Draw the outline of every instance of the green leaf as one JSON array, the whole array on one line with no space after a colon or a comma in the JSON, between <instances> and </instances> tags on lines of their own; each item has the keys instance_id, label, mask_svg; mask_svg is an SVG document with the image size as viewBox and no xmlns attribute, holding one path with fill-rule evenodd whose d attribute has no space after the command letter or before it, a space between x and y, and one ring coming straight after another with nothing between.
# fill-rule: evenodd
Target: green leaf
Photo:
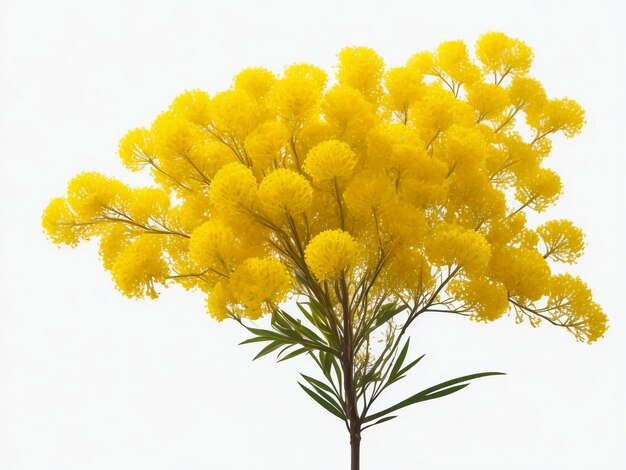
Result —
<instances>
[{"instance_id":1,"label":"green leaf","mask_svg":"<svg viewBox=\"0 0 626 470\"><path fill-rule=\"evenodd\" d=\"M279 359L277 362L282 362L291 359L307 352L311 350L310 349L306 347L302 347L291 352L285 356Z\"/></svg>"},{"instance_id":2,"label":"green leaf","mask_svg":"<svg viewBox=\"0 0 626 470\"><path fill-rule=\"evenodd\" d=\"M418 393L380 412L370 415L363 422L369 422L375 420L404 407L424 401L438 398L449 395L464 388L470 384L455 385L457 384L478 378L499 375L505 375L504 373L496 372L486 372L473 374L452 379L421 391Z\"/></svg>"},{"instance_id":3,"label":"green leaf","mask_svg":"<svg viewBox=\"0 0 626 470\"><path fill-rule=\"evenodd\" d=\"M272 341L272 339L264 337L258 336L257 337L253 337L245 340L239 343L239 345L251 344L254 343L268 341Z\"/></svg>"},{"instance_id":4,"label":"green leaf","mask_svg":"<svg viewBox=\"0 0 626 470\"><path fill-rule=\"evenodd\" d=\"M383 305L380 310L380 312L376 320L374 329L379 327L391 319L396 315L400 313L408 308L407 305L399 307L394 303L389 303Z\"/></svg>"},{"instance_id":5,"label":"green leaf","mask_svg":"<svg viewBox=\"0 0 626 470\"><path fill-rule=\"evenodd\" d=\"M425 357L425 354L423 354L423 355L413 361L403 368L398 372L398 375L403 375L405 374Z\"/></svg>"},{"instance_id":6,"label":"green leaf","mask_svg":"<svg viewBox=\"0 0 626 470\"><path fill-rule=\"evenodd\" d=\"M366 429L374 426L391 420L397 418L397 415L392 415L394 416L388 416L380 419L374 423L364 427L360 430L363 431Z\"/></svg>"},{"instance_id":7,"label":"green leaf","mask_svg":"<svg viewBox=\"0 0 626 470\"><path fill-rule=\"evenodd\" d=\"M249 327L244 325L246 329L257 336L277 340L284 340L288 338L281 334L273 331Z\"/></svg>"},{"instance_id":8,"label":"green leaf","mask_svg":"<svg viewBox=\"0 0 626 470\"><path fill-rule=\"evenodd\" d=\"M477 373L452 379L429 388L424 390L420 393L428 394L453 385L475 379L490 376L502 375L506 375L505 373L497 372L486 372L482 373Z\"/></svg>"},{"instance_id":9,"label":"green leaf","mask_svg":"<svg viewBox=\"0 0 626 470\"><path fill-rule=\"evenodd\" d=\"M280 350L277 355L277 359L280 359L282 355L295 346L295 344L288 344Z\"/></svg>"},{"instance_id":10,"label":"green leaf","mask_svg":"<svg viewBox=\"0 0 626 470\"><path fill-rule=\"evenodd\" d=\"M413 361L403 368L397 371L394 376L390 376L390 378L384 387L386 387L400 380L405 377L406 377L406 373L418 363L419 363L424 356L426 355L424 354Z\"/></svg>"},{"instance_id":11,"label":"green leaf","mask_svg":"<svg viewBox=\"0 0 626 470\"><path fill-rule=\"evenodd\" d=\"M407 354L409 347L410 342L410 338L406 340L406 341L402 349L395 362L390 374L390 381L394 378L402 366Z\"/></svg>"},{"instance_id":12,"label":"green leaf","mask_svg":"<svg viewBox=\"0 0 626 470\"><path fill-rule=\"evenodd\" d=\"M317 343L325 345L324 340L320 337L314 332L310 329L304 325L298 320L292 317L285 312L282 312L284 316L291 325L293 329L300 333L302 335Z\"/></svg>"},{"instance_id":13,"label":"green leaf","mask_svg":"<svg viewBox=\"0 0 626 470\"><path fill-rule=\"evenodd\" d=\"M308 376L304 374L299 374L308 382L313 386L319 388L328 392L334 394L334 391L326 384L312 377Z\"/></svg>"},{"instance_id":14,"label":"green leaf","mask_svg":"<svg viewBox=\"0 0 626 470\"><path fill-rule=\"evenodd\" d=\"M320 405L329 412L342 420L347 420L342 410L335 404L326 400L313 391L302 384L298 382L299 386L313 399Z\"/></svg>"},{"instance_id":15,"label":"green leaf","mask_svg":"<svg viewBox=\"0 0 626 470\"><path fill-rule=\"evenodd\" d=\"M342 370L338 363L338 362L334 356L331 356L331 365L334 370L335 373L338 380L338 383L341 384L342 382Z\"/></svg>"},{"instance_id":16,"label":"green leaf","mask_svg":"<svg viewBox=\"0 0 626 470\"><path fill-rule=\"evenodd\" d=\"M253 358L253 362L254 361L274 351L282 346L284 346L284 343L279 341L273 341L266 346Z\"/></svg>"},{"instance_id":17,"label":"green leaf","mask_svg":"<svg viewBox=\"0 0 626 470\"><path fill-rule=\"evenodd\" d=\"M422 396L424 397L418 401L420 402L443 397L449 395L458 391L470 385L469 383L465 383L467 384L462 384L450 387L437 392L435 392Z\"/></svg>"},{"instance_id":18,"label":"green leaf","mask_svg":"<svg viewBox=\"0 0 626 470\"><path fill-rule=\"evenodd\" d=\"M332 355L329 354L325 352L321 352L320 355L320 360L322 365L322 369L326 377L330 377L330 375L332 364Z\"/></svg>"}]
</instances>

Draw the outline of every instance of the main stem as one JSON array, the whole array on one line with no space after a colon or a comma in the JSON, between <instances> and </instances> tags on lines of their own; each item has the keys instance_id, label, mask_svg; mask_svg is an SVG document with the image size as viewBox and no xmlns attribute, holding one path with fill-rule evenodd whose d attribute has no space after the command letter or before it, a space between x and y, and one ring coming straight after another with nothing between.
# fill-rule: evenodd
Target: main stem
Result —
<instances>
[{"instance_id":1,"label":"main stem","mask_svg":"<svg viewBox=\"0 0 626 470\"><path fill-rule=\"evenodd\" d=\"M344 316L343 321L344 339L342 355L342 362L344 382L345 401L346 407L345 411L349 421L349 426L351 453L351 470L360 470L360 457L361 425L360 417L358 411L356 391L354 380L354 358L355 354L353 340L353 336L350 311L347 303L344 303Z\"/></svg>"},{"instance_id":2,"label":"main stem","mask_svg":"<svg viewBox=\"0 0 626 470\"><path fill-rule=\"evenodd\" d=\"M361 424L356 401L356 390L354 386L354 366L353 368L354 355L349 351L344 351L344 354L349 353L344 356L343 367L344 371L344 388L346 400L346 414L349 420L349 426L351 453L351 470L360 470L360 453L361 431Z\"/></svg>"},{"instance_id":3,"label":"main stem","mask_svg":"<svg viewBox=\"0 0 626 470\"><path fill-rule=\"evenodd\" d=\"M360 444L361 440L360 435L355 437L351 435L351 470L360 470Z\"/></svg>"}]
</instances>

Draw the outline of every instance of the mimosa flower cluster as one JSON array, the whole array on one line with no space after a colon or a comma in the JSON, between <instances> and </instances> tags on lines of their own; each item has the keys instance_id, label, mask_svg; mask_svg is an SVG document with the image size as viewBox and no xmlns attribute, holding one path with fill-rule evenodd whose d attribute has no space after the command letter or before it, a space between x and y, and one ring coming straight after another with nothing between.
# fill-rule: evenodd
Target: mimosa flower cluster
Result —
<instances>
[{"instance_id":1,"label":"mimosa flower cluster","mask_svg":"<svg viewBox=\"0 0 626 470\"><path fill-rule=\"evenodd\" d=\"M584 124L584 112L574 100L548 97L539 81L529 76L533 55L527 44L499 33L487 33L477 40L474 60L463 41L444 42L434 51L416 53L403 65L387 68L377 52L362 46L342 50L334 77L312 64L294 64L277 74L263 68L247 68L236 76L230 89L211 95L198 89L182 93L149 127L132 130L120 141L119 158L130 171L148 171L155 182L151 188L133 188L99 173L82 173L69 182L67 195L53 200L43 215L43 225L53 242L74 246L84 240L99 237L101 259L121 292L130 297L156 297L160 288L176 283L205 293L209 312L220 321L229 317L256 320L292 296L308 296L333 311L338 323L348 310L356 328L369 323L380 305L390 302L411 306L428 304L433 311L462 314L479 321L493 321L510 312L520 321L528 318L534 326L543 320L567 329L579 340L592 343L605 333L606 317L583 281L568 274L553 274L552 263L574 263L584 251L582 231L566 220L547 220L535 228L527 222L527 212L542 213L556 201L563 190L559 176L546 165L553 135L576 136Z\"/></svg>"}]
</instances>

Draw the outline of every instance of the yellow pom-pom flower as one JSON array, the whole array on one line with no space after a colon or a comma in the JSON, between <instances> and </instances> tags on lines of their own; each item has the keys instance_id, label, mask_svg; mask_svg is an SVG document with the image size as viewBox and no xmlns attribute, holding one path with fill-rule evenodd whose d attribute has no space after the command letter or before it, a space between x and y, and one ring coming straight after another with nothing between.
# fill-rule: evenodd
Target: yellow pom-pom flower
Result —
<instances>
[{"instance_id":1,"label":"yellow pom-pom flower","mask_svg":"<svg viewBox=\"0 0 626 470\"><path fill-rule=\"evenodd\" d=\"M355 265L359 255L359 249L357 244L353 238L349 233L342 230L327 230L316 235L307 246L305 252L305 259L307 264L318 280L323 281L336 279L344 272Z\"/></svg>"},{"instance_id":2,"label":"yellow pom-pom flower","mask_svg":"<svg viewBox=\"0 0 626 470\"><path fill-rule=\"evenodd\" d=\"M390 110L400 113L399 115L402 121L406 122L408 110L412 104L422 98L425 92L425 88L423 82L423 75L417 69L408 67L399 67L388 70L385 76L385 86L387 90L386 103Z\"/></svg>"},{"instance_id":3,"label":"yellow pom-pom flower","mask_svg":"<svg viewBox=\"0 0 626 470\"><path fill-rule=\"evenodd\" d=\"M244 91L238 90L230 90L216 94L211 100L209 106L211 121L210 125L216 132L223 133L230 137L243 141L249 132L259 124L261 116L258 104L252 95Z\"/></svg>"},{"instance_id":4,"label":"yellow pom-pom flower","mask_svg":"<svg viewBox=\"0 0 626 470\"><path fill-rule=\"evenodd\" d=\"M529 207L538 212L543 211L560 196L562 188L561 179L555 172L549 169L537 168L535 170L524 174L519 177L515 194L515 198L522 204L522 207Z\"/></svg>"},{"instance_id":5,"label":"yellow pom-pom flower","mask_svg":"<svg viewBox=\"0 0 626 470\"><path fill-rule=\"evenodd\" d=\"M585 121L585 116L584 111L580 105L574 101L566 98L561 99L554 99L545 101L542 105L531 107L527 110L527 116L526 120L529 126L537 130L538 136L542 136L560 131L567 137L570 138L580 133Z\"/></svg>"},{"instance_id":6,"label":"yellow pom-pom flower","mask_svg":"<svg viewBox=\"0 0 626 470\"><path fill-rule=\"evenodd\" d=\"M120 140L118 152L121 160L126 167L133 171L138 171L142 169L154 159L154 151L152 139L149 130L144 128L138 128L130 131Z\"/></svg>"},{"instance_id":7,"label":"yellow pom-pom flower","mask_svg":"<svg viewBox=\"0 0 626 470\"><path fill-rule=\"evenodd\" d=\"M233 300L244 308L245 315L252 320L257 319L265 313L269 312L285 299L291 287L292 282L289 274L284 265L278 260L274 258L249 258L240 265L236 267L230 279L229 286Z\"/></svg>"},{"instance_id":8,"label":"yellow pom-pom flower","mask_svg":"<svg viewBox=\"0 0 626 470\"><path fill-rule=\"evenodd\" d=\"M68 184L68 189L67 200L73 211L81 218L88 219L93 217L102 215L103 213L119 207L128 196L129 190L127 186L117 180L95 172L86 172L78 175L71 180Z\"/></svg>"},{"instance_id":9,"label":"yellow pom-pom flower","mask_svg":"<svg viewBox=\"0 0 626 470\"><path fill-rule=\"evenodd\" d=\"M210 103L210 99L209 94L201 90L191 90L180 95L174 100L170 106L170 110L173 114L182 119L187 120L196 125L201 127L205 127L211 122Z\"/></svg>"},{"instance_id":10,"label":"yellow pom-pom flower","mask_svg":"<svg viewBox=\"0 0 626 470\"><path fill-rule=\"evenodd\" d=\"M338 85L334 87L325 94L322 104L322 109L324 116L331 127L334 134L334 137L347 143L354 148L358 147L364 143L368 132L374 125L376 121L372 111L372 107L362 94L355 89L347 86Z\"/></svg>"},{"instance_id":11,"label":"yellow pom-pom flower","mask_svg":"<svg viewBox=\"0 0 626 470\"><path fill-rule=\"evenodd\" d=\"M448 288L448 293L452 294L458 299L462 300L465 308L473 313L473 319L480 321L493 321L499 318L508 310L509 302L507 289L503 284L482 278L451 282Z\"/></svg>"},{"instance_id":12,"label":"yellow pom-pom flower","mask_svg":"<svg viewBox=\"0 0 626 470\"><path fill-rule=\"evenodd\" d=\"M544 89L540 82L532 78L516 76L512 80L507 90L511 104L518 109L524 109L530 106L540 109L546 101L546 94Z\"/></svg>"},{"instance_id":13,"label":"yellow pom-pom flower","mask_svg":"<svg viewBox=\"0 0 626 470\"><path fill-rule=\"evenodd\" d=\"M351 177L355 169L357 162L356 156L348 144L337 140L328 140L320 143L310 150L304 163L304 171L311 176L314 183L318 185L326 185L337 180L342 182Z\"/></svg>"},{"instance_id":14,"label":"yellow pom-pom flower","mask_svg":"<svg viewBox=\"0 0 626 470\"><path fill-rule=\"evenodd\" d=\"M232 262L232 253L235 236L230 227L220 219L213 218L194 230L191 236L189 250L190 257L202 268L210 268L215 271L223 273L227 273Z\"/></svg>"},{"instance_id":15,"label":"yellow pom-pom flower","mask_svg":"<svg viewBox=\"0 0 626 470\"><path fill-rule=\"evenodd\" d=\"M234 86L236 90L244 91L248 93L258 100L265 99L276 82L276 78L272 72L262 67L253 67L242 70L234 79Z\"/></svg>"},{"instance_id":16,"label":"yellow pom-pom flower","mask_svg":"<svg viewBox=\"0 0 626 470\"><path fill-rule=\"evenodd\" d=\"M533 301L538 300L544 295L551 272L549 266L543 256L535 250L525 248L506 247L493 251L489 266L492 277L505 285L511 296Z\"/></svg>"},{"instance_id":17,"label":"yellow pom-pom flower","mask_svg":"<svg viewBox=\"0 0 626 470\"><path fill-rule=\"evenodd\" d=\"M300 64L287 69L283 78L277 81L271 91L270 104L277 114L287 123L290 128L295 130L315 112L319 104L326 79L326 73L315 67L305 64Z\"/></svg>"},{"instance_id":18,"label":"yellow pom-pom flower","mask_svg":"<svg viewBox=\"0 0 626 470\"><path fill-rule=\"evenodd\" d=\"M537 233L544 243L545 247L544 259L549 257L555 260L567 263L573 263L581 256L585 246L583 232L570 221L566 220L553 220L545 223L537 228Z\"/></svg>"},{"instance_id":19,"label":"yellow pom-pom flower","mask_svg":"<svg viewBox=\"0 0 626 470\"><path fill-rule=\"evenodd\" d=\"M607 328L607 320L600 306L592 300L592 294L587 285L578 277L567 274L560 274L550 278L547 287L548 300L546 304L546 313L552 317L553 321L566 325L572 325L567 328L577 339L591 343L603 336Z\"/></svg>"},{"instance_id":20,"label":"yellow pom-pom flower","mask_svg":"<svg viewBox=\"0 0 626 470\"><path fill-rule=\"evenodd\" d=\"M447 74L454 82L471 84L480 78L480 71L477 66L471 62L467 48L463 41L458 40L456 41L448 41L441 43L437 50L437 63L441 70Z\"/></svg>"},{"instance_id":21,"label":"yellow pom-pom flower","mask_svg":"<svg viewBox=\"0 0 626 470\"><path fill-rule=\"evenodd\" d=\"M356 176L348 186L343 196L349 210L356 216L361 218L365 217L369 217L373 214L382 214L388 211L394 206L397 201L397 197L393 181L384 176L370 174L365 172Z\"/></svg>"},{"instance_id":22,"label":"yellow pom-pom flower","mask_svg":"<svg viewBox=\"0 0 626 470\"><path fill-rule=\"evenodd\" d=\"M280 169L271 173L262 180L258 188L258 206L262 213L266 214L271 220L276 222L283 221L287 215L292 217L300 215L309 208L312 202L313 191L309 183L304 176L294 171L287 169Z\"/></svg>"},{"instance_id":23,"label":"yellow pom-pom flower","mask_svg":"<svg viewBox=\"0 0 626 470\"><path fill-rule=\"evenodd\" d=\"M113 278L120 291L127 296L139 298L147 296L155 299L158 295L154 287L158 283L164 282L169 274L169 269L162 257L162 247L161 240L158 235L142 235L119 254L111 269Z\"/></svg>"},{"instance_id":24,"label":"yellow pom-pom flower","mask_svg":"<svg viewBox=\"0 0 626 470\"><path fill-rule=\"evenodd\" d=\"M62 197L58 197L51 200L47 207L42 214L42 225L48 236L52 242L72 246L76 246L81 240L90 238L94 233L94 226L82 223L69 204L66 198Z\"/></svg>"},{"instance_id":25,"label":"yellow pom-pom flower","mask_svg":"<svg viewBox=\"0 0 626 470\"><path fill-rule=\"evenodd\" d=\"M217 172L209 190L209 198L217 208L227 212L232 210L241 212L251 208L255 199L258 185L255 177L252 171L241 163L236 162L225 165Z\"/></svg>"},{"instance_id":26,"label":"yellow pom-pom flower","mask_svg":"<svg viewBox=\"0 0 626 470\"><path fill-rule=\"evenodd\" d=\"M494 84L479 83L474 85L468 89L468 93L467 97L469 104L473 106L477 113L477 121L481 121L485 119L491 120L499 115L509 103L509 98L506 90L501 87Z\"/></svg>"},{"instance_id":27,"label":"yellow pom-pom flower","mask_svg":"<svg viewBox=\"0 0 626 470\"><path fill-rule=\"evenodd\" d=\"M212 317L219 321L223 321L231 315L234 314L232 305L233 301L229 289L227 282L219 282L213 286L207 298L207 311Z\"/></svg>"},{"instance_id":28,"label":"yellow pom-pom flower","mask_svg":"<svg viewBox=\"0 0 626 470\"><path fill-rule=\"evenodd\" d=\"M498 73L501 77L511 74L524 74L528 72L532 63L533 56L532 51L525 43L519 40L511 38L500 32L490 32L481 36L476 43L476 54L478 58L488 70Z\"/></svg>"},{"instance_id":29,"label":"yellow pom-pom flower","mask_svg":"<svg viewBox=\"0 0 626 470\"><path fill-rule=\"evenodd\" d=\"M435 228L425 241L426 253L429 260L433 263L440 266L450 266L456 263L465 270L470 273L481 272L486 266L489 261L491 254L491 248L485 237L473 230L470 230L456 224L444 223Z\"/></svg>"},{"instance_id":30,"label":"yellow pom-pom flower","mask_svg":"<svg viewBox=\"0 0 626 470\"><path fill-rule=\"evenodd\" d=\"M266 170L273 164L276 166L280 165L282 157L281 150L288 144L290 136L289 131L283 123L279 121L270 121L260 125L251 132L245 139L245 149L255 168Z\"/></svg>"},{"instance_id":31,"label":"yellow pom-pom flower","mask_svg":"<svg viewBox=\"0 0 626 470\"><path fill-rule=\"evenodd\" d=\"M339 55L339 65L337 75L338 82L342 85L347 85L361 92L366 99L375 102L379 97L382 91L381 82L384 70L384 61L374 50L364 47L344 48Z\"/></svg>"}]
</instances>

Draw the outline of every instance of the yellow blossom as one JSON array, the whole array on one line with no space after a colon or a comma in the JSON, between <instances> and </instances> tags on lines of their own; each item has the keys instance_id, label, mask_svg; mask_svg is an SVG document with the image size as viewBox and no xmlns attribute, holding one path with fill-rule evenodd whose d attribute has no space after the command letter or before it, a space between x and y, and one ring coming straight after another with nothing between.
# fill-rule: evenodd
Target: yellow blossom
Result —
<instances>
[{"instance_id":1,"label":"yellow blossom","mask_svg":"<svg viewBox=\"0 0 626 470\"><path fill-rule=\"evenodd\" d=\"M222 321L231 315L231 308L230 304L232 303L228 286L226 282L219 282L214 286L213 286L207 298L207 310L210 315L218 321Z\"/></svg>"},{"instance_id":2,"label":"yellow blossom","mask_svg":"<svg viewBox=\"0 0 626 470\"><path fill-rule=\"evenodd\" d=\"M539 213L544 210L551 204L561 195L562 186L560 178L553 170L539 168L531 173L528 173L519 179L515 194L515 198L523 205L520 207L530 207Z\"/></svg>"},{"instance_id":3,"label":"yellow blossom","mask_svg":"<svg viewBox=\"0 0 626 470\"><path fill-rule=\"evenodd\" d=\"M62 197L58 197L51 200L47 207L42 214L42 225L48 236L53 243L64 244L74 247L82 240L86 240L97 233L97 227L93 224L82 222L72 209L66 198Z\"/></svg>"},{"instance_id":4,"label":"yellow blossom","mask_svg":"<svg viewBox=\"0 0 626 470\"><path fill-rule=\"evenodd\" d=\"M457 264L470 273L481 272L486 266L489 261L491 254L491 249L489 244L483 236L475 231L467 229L455 224L445 223L441 223L427 238L425 244L427 257L432 263L441 266L450 266Z\"/></svg>"},{"instance_id":5,"label":"yellow blossom","mask_svg":"<svg viewBox=\"0 0 626 470\"><path fill-rule=\"evenodd\" d=\"M480 69L470 60L467 48L463 41L447 41L440 44L437 50L437 62L443 72L444 72L450 77L452 81L461 84L466 83L471 84L480 78Z\"/></svg>"},{"instance_id":6,"label":"yellow blossom","mask_svg":"<svg viewBox=\"0 0 626 470\"><path fill-rule=\"evenodd\" d=\"M572 222L567 220L552 220L543 224L536 229L539 236L545 244L545 250L544 257L549 257L555 260L567 263L573 263L581 256L584 249L584 237L582 232L579 228L574 226Z\"/></svg>"},{"instance_id":7,"label":"yellow blossom","mask_svg":"<svg viewBox=\"0 0 626 470\"><path fill-rule=\"evenodd\" d=\"M321 281L331 280L335 279L348 269L354 266L358 258L359 253L359 249L356 243L350 234L341 230L327 230L315 236L307 246L305 252L305 258L307 264L315 276Z\"/></svg>"},{"instance_id":8,"label":"yellow blossom","mask_svg":"<svg viewBox=\"0 0 626 470\"><path fill-rule=\"evenodd\" d=\"M379 215L389 210L397 202L397 197L394 184L390 179L384 176L372 174L368 172L363 172L356 176L348 186L343 195L346 205L352 213L360 217L366 216Z\"/></svg>"},{"instance_id":9,"label":"yellow blossom","mask_svg":"<svg viewBox=\"0 0 626 470\"><path fill-rule=\"evenodd\" d=\"M509 303L507 290L503 284L483 278L478 278L461 281L459 280L451 282L448 288L448 293L452 294L458 299L462 300L465 309L469 310L473 314L473 318L479 321L493 321L501 317L508 309Z\"/></svg>"},{"instance_id":10,"label":"yellow blossom","mask_svg":"<svg viewBox=\"0 0 626 470\"><path fill-rule=\"evenodd\" d=\"M146 225L150 220L163 221L171 203L169 194L161 188L153 187L147 188L137 188L130 190L128 201L127 215L131 217L134 221Z\"/></svg>"},{"instance_id":11,"label":"yellow blossom","mask_svg":"<svg viewBox=\"0 0 626 470\"><path fill-rule=\"evenodd\" d=\"M258 100L264 99L269 93L276 82L276 78L273 73L268 70L261 67L255 67L251 68L247 68L238 73L234 80L235 89L246 92Z\"/></svg>"},{"instance_id":12,"label":"yellow blossom","mask_svg":"<svg viewBox=\"0 0 626 470\"><path fill-rule=\"evenodd\" d=\"M356 156L348 144L337 140L328 140L320 143L308 152L303 168L311 177L315 184L322 185L338 180L343 181L347 180L353 174L357 161Z\"/></svg>"},{"instance_id":13,"label":"yellow blossom","mask_svg":"<svg viewBox=\"0 0 626 470\"><path fill-rule=\"evenodd\" d=\"M532 301L537 300L543 296L550 276L550 268L544 258L535 250L525 248L505 247L493 251L489 267L493 278L503 283L508 290L510 296Z\"/></svg>"},{"instance_id":14,"label":"yellow blossom","mask_svg":"<svg viewBox=\"0 0 626 470\"><path fill-rule=\"evenodd\" d=\"M342 85L346 85L356 89L369 101L376 102L382 92L381 81L384 69L384 61L375 51L369 48L361 47L344 48L339 55L339 65L337 75L338 82Z\"/></svg>"},{"instance_id":15,"label":"yellow blossom","mask_svg":"<svg viewBox=\"0 0 626 470\"><path fill-rule=\"evenodd\" d=\"M236 90L229 90L216 94L211 100L209 106L211 121L209 127L213 129L213 133L222 134L242 141L251 130L259 124L260 118L260 112L258 104L252 95L244 91Z\"/></svg>"},{"instance_id":16,"label":"yellow blossom","mask_svg":"<svg viewBox=\"0 0 626 470\"><path fill-rule=\"evenodd\" d=\"M169 269L162 257L162 247L160 235L142 235L120 253L113 264L111 270L115 282L120 291L128 297L143 297L148 296L155 299L158 295L154 286L165 281L169 274Z\"/></svg>"},{"instance_id":17,"label":"yellow blossom","mask_svg":"<svg viewBox=\"0 0 626 470\"><path fill-rule=\"evenodd\" d=\"M555 322L564 324L577 339L591 343L603 336L607 328L607 320L600 306L592 300L591 292L587 285L578 277L567 274L559 274L551 278L548 284L547 300L545 309L545 314L552 318Z\"/></svg>"},{"instance_id":18,"label":"yellow blossom","mask_svg":"<svg viewBox=\"0 0 626 470\"><path fill-rule=\"evenodd\" d=\"M234 210L235 211L244 211L252 206L255 199L258 185L255 177L251 170L243 165L235 162L224 166L217 173L210 187L209 193L209 197L215 206L224 211Z\"/></svg>"},{"instance_id":19,"label":"yellow blossom","mask_svg":"<svg viewBox=\"0 0 626 470\"><path fill-rule=\"evenodd\" d=\"M267 170L272 164L279 165L282 157L281 150L286 146L289 141L290 136L289 131L284 124L279 121L269 121L260 125L251 132L245 139L245 149L254 166L263 170Z\"/></svg>"},{"instance_id":20,"label":"yellow blossom","mask_svg":"<svg viewBox=\"0 0 626 470\"><path fill-rule=\"evenodd\" d=\"M285 299L291 287L291 278L284 265L275 258L250 258L236 267L229 281L229 286L233 300L242 306L247 317L254 320L269 312Z\"/></svg>"},{"instance_id":21,"label":"yellow blossom","mask_svg":"<svg viewBox=\"0 0 626 470\"><path fill-rule=\"evenodd\" d=\"M203 270L208 269L212 271L227 275L233 262L233 253L235 246L235 235L230 227L223 221L217 218L213 218L194 230L191 236L189 250L189 255Z\"/></svg>"},{"instance_id":22,"label":"yellow blossom","mask_svg":"<svg viewBox=\"0 0 626 470\"><path fill-rule=\"evenodd\" d=\"M385 87L387 91L386 102L390 110L397 112L404 123L408 118L408 111L412 104L423 97L425 90L423 82L423 75L417 69L408 67L399 67L388 70L385 76Z\"/></svg>"},{"instance_id":23,"label":"yellow blossom","mask_svg":"<svg viewBox=\"0 0 626 470\"><path fill-rule=\"evenodd\" d=\"M496 85L487 83L479 83L469 88L467 97L469 104L473 106L477 113L477 120L481 121L484 119L492 119L502 112L508 104L508 96L506 90Z\"/></svg>"},{"instance_id":24,"label":"yellow blossom","mask_svg":"<svg viewBox=\"0 0 626 470\"><path fill-rule=\"evenodd\" d=\"M304 64L298 64L287 69L283 78L277 81L272 90L270 105L274 108L277 115L284 119L290 128L296 128L308 119L317 109L326 80L326 74L318 68Z\"/></svg>"},{"instance_id":25,"label":"yellow blossom","mask_svg":"<svg viewBox=\"0 0 626 470\"><path fill-rule=\"evenodd\" d=\"M546 100L546 94L544 89L540 82L532 78L526 77L515 76L508 87L507 90L511 104L518 109L524 109L530 106L541 108L544 104Z\"/></svg>"},{"instance_id":26,"label":"yellow blossom","mask_svg":"<svg viewBox=\"0 0 626 470\"><path fill-rule=\"evenodd\" d=\"M67 200L72 209L78 217L86 219L97 216L106 217L119 208L128 197L129 191L128 187L119 181L94 172L86 172L78 175L71 180L68 184Z\"/></svg>"},{"instance_id":27,"label":"yellow blossom","mask_svg":"<svg viewBox=\"0 0 626 470\"><path fill-rule=\"evenodd\" d=\"M294 217L299 215L306 211L312 202L312 189L309 183L304 176L294 171L286 169L278 169L265 177L261 182L258 188L258 205L262 212L268 215L271 220L276 222L281 221L287 216Z\"/></svg>"},{"instance_id":28,"label":"yellow blossom","mask_svg":"<svg viewBox=\"0 0 626 470\"><path fill-rule=\"evenodd\" d=\"M322 104L322 109L324 116L332 127L335 138L344 141L353 147L357 147L364 144L368 130L375 125L376 119L371 106L360 92L350 87L338 85L329 90L324 97Z\"/></svg>"},{"instance_id":29,"label":"yellow blossom","mask_svg":"<svg viewBox=\"0 0 626 470\"><path fill-rule=\"evenodd\" d=\"M571 138L580 132L584 123L584 111L579 104L572 100L565 98L563 99L554 99L548 100L536 106L528 108L526 121L532 128L536 129L538 137L553 133L561 130L566 137Z\"/></svg>"},{"instance_id":30,"label":"yellow blossom","mask_svg":"<svg viewBox=\"0 0 626 470\"><path fill-rule=\"evenodd\" d=\"M432 287L434 281L431 268L423 253L416 249L406 245L402 245L394 249L390 258L385 264L383 269L376 284L377 289L389 289L399 294L419 295Z\"/></svg>"},{"instance_id":31,"label":"yellow blossom","mask_svg":"<svg viewBox=\"0 0 626 470\"><path fill-rule=\"evenodd\" d=\"M102 231L99 248L99 254L105 269L111 270L120 253L128 247L132 243L134 239L140 232L130 227L119 224L110 224Z\"/></svg>"},{"instance_id":32,"label":"yellow blossom","mask_svg":"<svg viewBox=\"0 0 626 470\"><path fill-rule=\"evenodd\" d=\"M124 165L133 171L138 171L147 165L149 165L151 161L155 159L153 144L149 130L142 128L138 128L130 131L120 140L119 147L119 155Z\"/></svg>"},{"instance_id":33,"label":"yellow blossom","mask_svg":"<svg viewBox=\"0 0 626 470\"><path fill-rule=\"evenodd\" d=\"M517 74L522 75L528 72L532 63L533 55L532 50L522 41L511 38L500 32L490 32L481 36L476 43L476 54L479 59L487 69L498 74L498 78L511 74Z\"/></svg>"},{"instance_id":34,"label":"yellow blossom","mask_svg":"<svg viewBox=\"0 0 626 470\"><path fill-rule=\"evenodd\" d=\"M428 146L432 145L441 134L450 127L455 125L462 127L469 127L474 125L476 121L475 113L473 109L467 102L456 99L453 94L443 89L441 85L435 82L427 87L424 98L418 106L410 107L408 123L416 128L422 141Z\"/></svg>"},{"instance_id":35,"label":"yellow blossom","mask_svg":"<svg viewBox=\"0 0 626 470\"><path fill-rule=\"evenodd\" d=\"M211 122L210 105L210 97L206 92L199 90L192 90L184 93L175 98L170 107L170 111L179 118L187 120L196 125L201 127L205 127Z\"/></svg>"}]
</instances>

